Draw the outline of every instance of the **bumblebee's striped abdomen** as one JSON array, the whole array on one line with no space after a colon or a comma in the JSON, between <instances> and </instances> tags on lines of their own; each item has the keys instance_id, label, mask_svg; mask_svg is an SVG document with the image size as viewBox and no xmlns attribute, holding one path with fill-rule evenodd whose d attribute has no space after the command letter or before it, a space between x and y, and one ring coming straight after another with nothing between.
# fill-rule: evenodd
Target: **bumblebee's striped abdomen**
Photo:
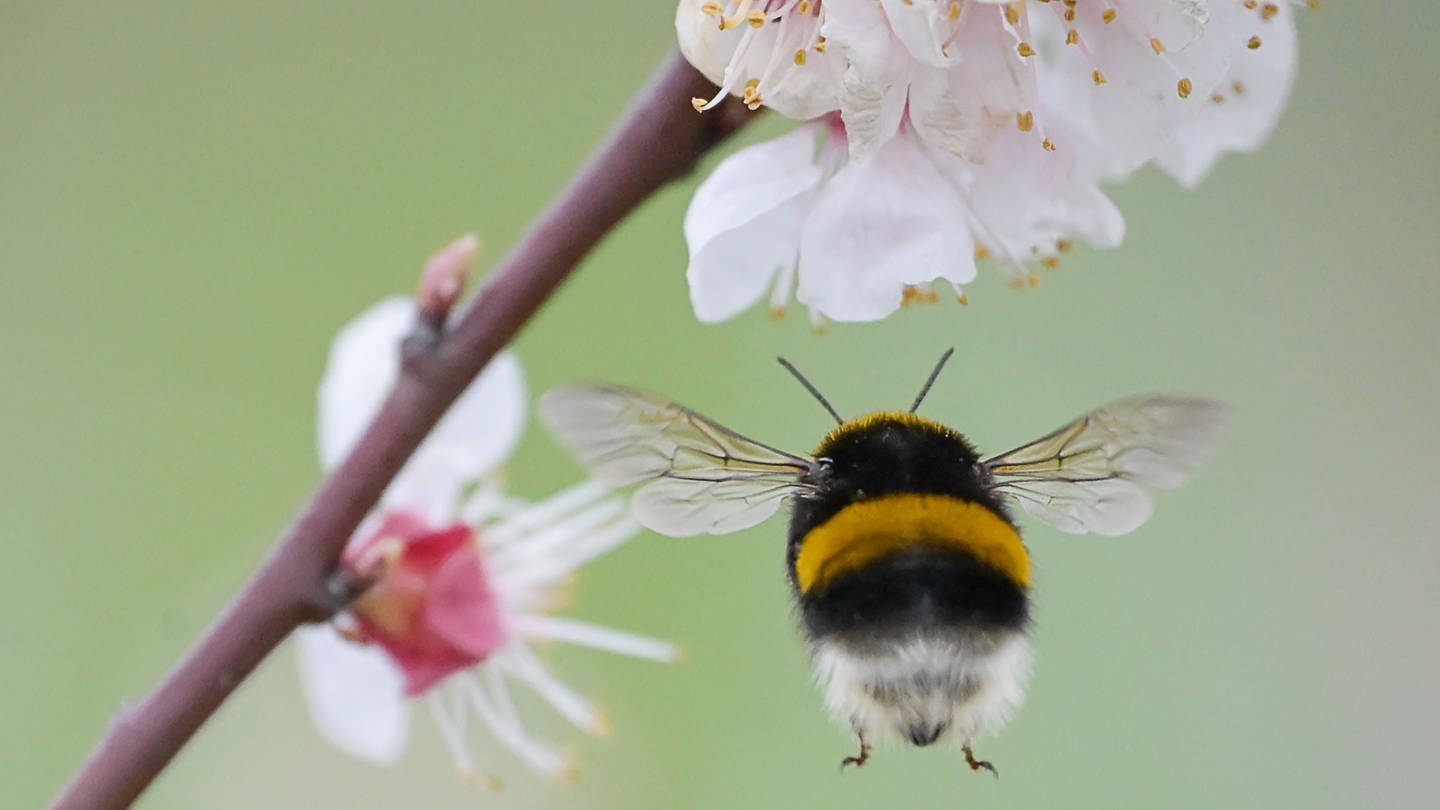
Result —
<instances>
[{"instance_id":1,"label":"bumblebee's striped abdomen","mask_svg":"<svg viewBox=\"0 0 1440 810\"><path fill-rule=\"evenodd\" d=\"M1014 527L985 505L945 495L900 493L853 503L801 537L793 577L806 627L816 639L839 634L857 642L869 637L886 638L907 631L1022 629L1028 618L1029 558Z\"/></svg>"},{"instance_id":2,"label":"bumblebee's striped abdomen","mask_svg":"<svg viewBox=\"0 0 1440 810\"><path fill-rule=\"evenodd\" d=\"M885 556L919 545L966 552L1025 589L1030 583L1029 558L1014 527L985 505L946 495L896 493L850 504L820 525L810 530L801 540L794 571L797 588L802 595L864 567Z\"/></svg>"}]
</instances>

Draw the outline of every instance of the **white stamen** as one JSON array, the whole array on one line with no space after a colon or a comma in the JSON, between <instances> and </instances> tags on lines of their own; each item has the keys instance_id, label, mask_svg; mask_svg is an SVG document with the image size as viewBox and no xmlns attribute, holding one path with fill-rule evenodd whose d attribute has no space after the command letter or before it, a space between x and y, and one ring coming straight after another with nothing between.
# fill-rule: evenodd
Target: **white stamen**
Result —
<instances>
[{"instance_id":1,"label":"white stamen","mask_svg":"<svg viewBox=\"0 0 1440 810\"><path fill-rule=\"evenodd\" d=\"M609 490L602 484L592 480L572 487L524 509L502 524L486 532L486 544L488 548L495 549L520 537L526 537L535 531L595 500L609 494Z\"/></svg>"},{"instance_id":2,"label":"white stamen","mask_svg":"<svg viewBox=\"0 0 1440 810\"><path fill-rule=\"evenodd\" d=\"M520 614L513 617L511 627L520 635L530 639L563 642L647 660L669 662L678 658L678 650L674 645L658 640L609 628L601 627L571 619L542 615Z\"/></svg>"},{"instance_id":3,"label":"white stamen","mask_svg":"<svg viewBox=\"0 0 1440 810\"><path fill-rule=\"evenodd\" d=\"M500 666L507 668L515 677L528 685L563 717L580 729L594 735L603 734L606 729L605 722L598 711L577 693L556 679L533 654L530 650L522 645L513 645L499 661Z\"/></svg>"},{"instance_id":4,"label":"white stamen","mask_svg":"<svg viewBox=\"0 0 1440 810\"><path fill-rule=\"evenodd\" d=\"M522 542L510 542L503 548L492 552L488 561L497 568L510 568L536 560L552 558L566 545L593 532L608 523L612 523L623 515L625 508L623 501L617 498L610 498L531 534Z\"/></svg>"},{"instance_id":5,"label":"white stamen","mask_svg":"<svg viewBox=\"0 0 1440 810\"><path fill-rule=\"evenodd\" d=\"M566 578L583 564L611 550L634 536L640 529L639 524L628 518L624 518L606 527L595 527L582 534L569 532L565 537L572 545L552 549L549 555L535 559L507 560L507 567L501 579L504 586L513 591L531 589Z\"/></svg>"},{"instance_id":6,"label":"white stamen","mask_svg":"<svg viewBox=\"0 0 1440 810\"><path fill-rule=\"evenodd\" d=\"M491 697L476 679L463 677L460 681L471 704L500 741L537 771L552 776L558 776L566 770L566 763L561 756L529 737L520 724L503 682L499 682L499 693L495 697L496 704L491 702Z\"/></svg>"},{"instance_id":7,"label":"white stamen","mask_svg":"<svg viewBox=\"0 0 1440 810\"><path fill-rule=\"evenodd\" d=\"M456 519L469 525L476 526L513 514L529 506L525 501L506 495L501 488L482 481L459 506L456 515Z\"/></svg>"},{"instance_id":8,"label":"white stamen","mask_svg":"<svg viewBox=\"0 0 1440 810\"><path fill-rule=\"evenodd\" d=\"M780 269L777 274L770 301L771 311L777 315L783 314L793 291L796 275L796 263L791 261Z\"/></svg>"},{"instance_id":9,"label":"white stamen","mask_svg":"<svg viewBox=\"0 0 1440 810\"><path fill-rule=\"evenodd\" d=\"M447 690L443 689L433 690L428 697L427 702L443 741L455 762L457 768L463 773L473 773L476 769L466 744L465 733L465 713L462 707L457 707L452 712L452 707L446 705L444 694Z\"/></svg>"}]
</instances>

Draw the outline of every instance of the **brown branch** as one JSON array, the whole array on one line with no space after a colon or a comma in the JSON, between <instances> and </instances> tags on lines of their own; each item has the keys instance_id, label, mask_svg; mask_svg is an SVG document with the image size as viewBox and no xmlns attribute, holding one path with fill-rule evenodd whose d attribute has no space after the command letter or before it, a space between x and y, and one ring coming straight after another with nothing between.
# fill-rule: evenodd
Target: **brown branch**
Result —
<instances>
[{"instance_id":1,"label":"brown branch","mask_svg":"<svg viewBox=\"0 0 1440 810\"><path fill-rule=\"evenodd\" d=\"M333 576L343 546L401 467L451 404L500 348L507 344L594 245L629 212L663 185L690 172L698 157L749 119L744 109L730 103L699 116L691 106L690 98L711 95L715 88L677 56L670 57L632 103L601 146L547 211L532 224L449 333L431 340L407 341L400 379L353 452L320 485L239 595L145 700L122 712L52 807L69 810L126 807L138 797L222 702L300 623L327 619L344 604Z\"/></svg>"}]
</instances>

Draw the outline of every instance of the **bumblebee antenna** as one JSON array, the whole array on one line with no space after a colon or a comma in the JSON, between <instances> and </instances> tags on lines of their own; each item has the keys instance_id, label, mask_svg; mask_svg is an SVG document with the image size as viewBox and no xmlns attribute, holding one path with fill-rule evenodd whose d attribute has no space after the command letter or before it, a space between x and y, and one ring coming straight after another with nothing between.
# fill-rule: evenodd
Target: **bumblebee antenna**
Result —
<instances>
[{"instance_id":1,"label":"bumblebee antenna","mask_svg":"<svg viewBox=\"0 0 1440 810\"><path fill-rule=\"evenodd\" d=\"M934 383L943 368L954 353L954 348L952 347L945 351L936 364L913 403L908 412L915 413Z\"/></svg>"},{"instance_id":2,"label":"bumblebee antenna","mask_svg":"<svg viewBox=\"0 0 1440 810\"><path fill-rule=\"evenodd\" d=\"M825 409L838 423L843 425L845 420L840 416L823 395L792 363L783 357L776 357L777 361L799 381L806 389Z\"/></svg>"}]
</instances>

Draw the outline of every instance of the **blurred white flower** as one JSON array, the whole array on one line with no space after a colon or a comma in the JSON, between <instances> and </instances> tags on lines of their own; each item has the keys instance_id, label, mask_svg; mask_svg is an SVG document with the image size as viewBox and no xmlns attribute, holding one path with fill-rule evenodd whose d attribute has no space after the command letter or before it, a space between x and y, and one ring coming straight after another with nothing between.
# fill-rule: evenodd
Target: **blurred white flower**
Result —
<instances>
[{"instance_id":1,"label":"blurred white flower","mask_svg":"<svg viewBox=\"0 0 1440 810\"><path fill-rule=\"evenodd\" d=\"M656 661L672 660L676 650L666 643L549 614L560 604L579 567L629 539L638 529L621 502L596 483L585 483L534 505L503 493L492 474L513 448L523 427L525 390L518 364L511 355L501 354L469 388L386 493L379 509L357 533L342 562L354 572L378 579L334 624L302 629L297 640L302 687L317 728L336 746L365 759L388 764L398 757L408 736L412 700L426 702L459 769L475 774L471 727L475 717L507 748L540 773L559 777L571 767L565 755L528 734L510 697L511 682L522 683L574 725L592 734L605 731L605 720L589 702L552 676L531 647L533 642L560 641ZM373 415L396 372L399 341L414 320L414 302L396 298L371 308L339 333L321 386L319 424L321 458L328 469L339 462Z\"/></svg>"},{"instance_id":2,"label":"blurred white flower","mask_svg":"<svg viewBox=\"0 0 1440 810\"><path fill-rule=\"evenodd\" d=\"M513 354L500 351L435 428L382 496L381 506L401 506L434 522L452 516L463 490L507 459L518 442L525 422L525 388L521 367ZM400 363L399 342L415 322L415 303L409 298L395 297L378 303L343 327L332 344L327 367L318 390L317 446L322 466L328 470L338 465L357 442L397 378Z\"/></svg>"},{"instance_id":3,"label":"blurred white flower","mask_svg":"<svg viewBox=\"0 0 1440 810\"><path fill-rule=\"evenodd\" d=\"M816 320L862 321L882 318L910 300L934 298L934 284L947 282L964 302L964 286L976 278L976 256L990 256L1020 284L1031 278L1031 263L1054 264L1077 238L1098 246L1117 245L1123 235L1123 220L1113 204L1063 156L1032 161L1027 144L1019 135L996 138L989 161L978 165L932 147L904 128L867 161L850 159L841 127L817 123L735 153L720 164L695 193L683 225L691 256L688 271L692 304L700 321L729 319L768 295L773 313L783 313L793 293Z\"/></svg>"}]
</instances>

